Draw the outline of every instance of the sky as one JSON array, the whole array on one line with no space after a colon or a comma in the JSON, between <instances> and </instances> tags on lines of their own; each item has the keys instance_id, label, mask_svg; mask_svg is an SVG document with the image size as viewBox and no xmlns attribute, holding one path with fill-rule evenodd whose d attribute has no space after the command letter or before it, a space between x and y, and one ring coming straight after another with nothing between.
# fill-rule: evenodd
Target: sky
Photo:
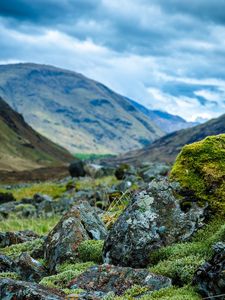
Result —
<instances>
[{"instance_id":1,"label":"sky","mask_svg":"<svg viewBox=\"0 0 225 300\"><path fill-rule=\"evenodd\" d=\"M218 116L225 112L225 0L107 0L0 0L0 64L20 62L31 62L48 64L76 71L105 84L117 92L139 102L149 108L162 110L170 113L179 115L190 121L203 120Z\"/></svg>"}]
</instances>

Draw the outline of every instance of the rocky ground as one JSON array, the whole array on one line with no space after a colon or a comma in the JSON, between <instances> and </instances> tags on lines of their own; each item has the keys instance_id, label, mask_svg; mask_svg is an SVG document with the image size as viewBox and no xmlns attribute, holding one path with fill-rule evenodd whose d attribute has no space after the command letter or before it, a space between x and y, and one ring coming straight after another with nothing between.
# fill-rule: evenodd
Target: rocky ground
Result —
<instances>
[{"instance_id":1,"label":"rocky ground","mask_svg":"<svg viewBox=\"0 0 225 300\"><path fill-rule=\"evenodd\" d=\"M171 170L168 165L157 163L147 163L134 167L125 164L114 168L76 161L69 169L71 177L40 183L20 183L12 185L1 185L0 190L0 299L6 300L13 299L103 299L107 300L116 299L160 299L165 300L225 299L225 224L224 220L225 208L225 135L208 138L202 141L183 148Z\"/></svg>"}]
</instances>

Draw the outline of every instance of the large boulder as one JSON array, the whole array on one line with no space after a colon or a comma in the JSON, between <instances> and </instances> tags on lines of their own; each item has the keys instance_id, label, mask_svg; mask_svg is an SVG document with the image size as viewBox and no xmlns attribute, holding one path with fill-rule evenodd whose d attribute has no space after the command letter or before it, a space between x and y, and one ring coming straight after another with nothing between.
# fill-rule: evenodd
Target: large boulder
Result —
<instances>
[{"instance_id":1,"label":"large boulder","mask_svg":"<svg viewBox=\"0 0 225 300\"><path fill-rule=\"evenodd\" d=\"M208 261L199 268L196 272L194 279L194 285L197 285L198 289L202 296L208 299L213 299L217 297L219 299L225 299L225 243L219 243L214 246L215 253L211 260Z\"/></svg>"},{"instance_id":2,"label":"large boulder","mask_svg":"<svg viewBox=\"0 0 225 300\"><path fill-rule=\"evenodd\" d=\"M105 237L106 233L106 229L94 209L87 203L80 203L82 204L73 207L67 214L63 216L59 222L48 235L46 240L45 247L45 257L48 263L49 268L50 272L54 272L57 265L67 260L75 260L78 255L77 249L82 241L90 239L99 239Z\"/></svg>"},{"instance_id":3,"label":"large boulder","mask_svg":"<svg viewBox=\"0 0 225 300\"><path fill-rule=\"evenodd\" d=\"M103 253L105 263L123 266L144 267L148 262L150 252L163 246L171 244L175 242L188 240L200 225L204 214L204 207L199 207L195 204L186 212L181 210L178 200L174 196L174 192L178 190L176 184L170 183L165 179L160 181L152 181L149 185L149 189L137 193L131 201L131 202L115 223L112 228L105 242Z\"/></svg>"},{"instance_id":4,"label":"large boulder","mask_svg":"<svg viewBox=\"0 0 225 300\"><path fill-rule=\"evenodd\" d=\"M34 232L29 230L24 230L26 231L5 232L0 232L0 248L4 248L4 247L29 241L39 238L39 235Z\"/></svg>"},{"instance_id":5,"label":"large boulder","mask_svg":"<svg viewBox=\"0 0 225 300\"><path fill-rule=\"evenodd\" d=\"M16 271L20 276L22 280L25 280L31 282L39 282L42 278L47 276L47 271L43 265L38 261L34 259L27 253L23 253L15 260L14 265L14 271Z\"/></svg>"},{"instance_id":6,"label":"large boulder","mask_svg":"<svg viewBox=\"0 0 225 300\"><path fill-rule=\"evenodd\" d=\"M84 167L84 163L80 160L77 160L73 162L69 165L69 172L72 177L84 177L86 174Z\"/></svg>"},{"instance_id":7,"label":"large boulder","mask_svg":"<svg viewBox=\"0 0 225 300\"><path fill-rule=\"evenodd\" d=\"M170 176L171 180L175 180L179 182L182 188L182 195L187 195L188 201L197 201L201 203L207 202L212 211L215 213L225 214L225 141L225 134L220 134L222 135L208 137L201 141L185 146L179 154L173 167Z\"/></svg>"},{"instance_id":8,"label":"large boulder","mask_svg":"<svg viewBox=\"0 0 225 300\"><path fill-rule=\"evenodd\" d=\"M55 300L64 300L65 298L65 294L59 291L47 288L43 286L33 283L26 282L9 279L0 279L0 299L3 300L15 300L13 299L22 300Z\"/></svg>"},{"instance_id":9,"label":"large boulder","mask_svg":"<svg viewBox=\"0 0 225 300\"><path fill-rule=\"evenodd\" d=\"M122 295L126 290L130 288L134 285L138 285L145 286L151 291L157 290L171 286L171 281L169 278L151 273L146 269L138 269L126 268L109 265L101 265L92 267L70 282L69 287L73 289L76 288L80 288L85 290L89 292L101 292L106 295L109 292L113 292L117 295Z\"/></svg>"}]
</instances>

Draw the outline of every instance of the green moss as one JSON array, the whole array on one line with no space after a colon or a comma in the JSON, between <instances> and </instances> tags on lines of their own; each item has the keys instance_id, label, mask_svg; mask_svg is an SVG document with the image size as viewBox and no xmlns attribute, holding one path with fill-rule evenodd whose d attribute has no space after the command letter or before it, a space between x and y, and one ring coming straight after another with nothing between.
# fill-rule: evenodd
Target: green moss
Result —
<instances>
[{"instance_id":1,"label":"green moss","mask_svg":"<svg viewBox=\"0 0 225 300\"><path fill-rule=\"evenodd\" d=\"M58 274L46 277L43 278L40 283L41 284L51 288L58 288L63 289L64 293L70 294L80 292L83 290L72 290L66 289L70 281L71 281L85 271L90 267L94 265L96 265L92 262L88 262L86 263L81 263L73 264L65 263L59 266L58 265L57 271L59 272Z\"/></svg>"},{"instance_id":2,"label":"green moss","mask_svg":"<svg viewBox=\"0 0 225 300\"><path fill-rule=\"evenodd\" d=\"M140 298L140 299L145 300L159 300L157 299L164 300L198 300L202 299L196 292L194 289L195 288L190 287L186 286L188 287L178 288L174 287L162 289L158 291L153 292L151 295L147 295Z\"/></svg>"},{"instance_id":3,"label":"green moss","mask_svg":"<svg viewBox=\"0 0 225 300\"><path fill-rule=\"evenodd\" d=\"M9 279L19 280L20 278L20 277L17 273L13 272L3 272L1 273L0 274L0 279L5 278L11 278Z\"/></svg>"},{"instance_id":4,"label":"green moss","mask_svg":"<svg viewBox=\"0 0 225 300\"><path fill-rule=\"evenodd\" d=\"M93 261L97 263L102 263L102 253L104 241L100 240L88 240L81 242L81 243L78 248L79 258L81 261L85 262L89 261Z\"/></svg>"},{"instance_id":5,"label":"green moss","mask_svg":"<svg viewBox=\"0 0 225 300\"><path fill-rule=\"evenodd\" d=\"M199 255L200 256L196 255L195 256L191 255L186 257L182 258L160 261L157 265L150 268L150 271L156 274L158 274L166 276L171 278L175 284L183 285L191 282L193 278L195 272L198 268L200 266L204 263L204 259Z\"/></svg>"},{"instance_id":6,"label":"green moss","mask_svg":"<svg viewBox=\"0 0 225 300\"><path fill-rule=\"evenodd\" d=\"M171 171L170 178L172 180L178 181L183 189L192 193L192 197L199 201L201 203L207 201L214 212L225 214L225 141L225 133L217 136L210 136L199 142L184 146L177 158L175 163Z\"/></svg>"},{"instance_id":7,"label":"green moss","mask_svg":"<svg viewBox=\"0 0 225 300\"><path fill-rule=\"evenodd\" d=\"M19 256L22 252L26 252L30 254L35 250L37 250L43 247L43 243L44 243L43 239L35 239L35 240L18 244L12 245L11 246L0 249L0 253L4 254L13 258L15 258Z\"/></svg>"}]
</instances>

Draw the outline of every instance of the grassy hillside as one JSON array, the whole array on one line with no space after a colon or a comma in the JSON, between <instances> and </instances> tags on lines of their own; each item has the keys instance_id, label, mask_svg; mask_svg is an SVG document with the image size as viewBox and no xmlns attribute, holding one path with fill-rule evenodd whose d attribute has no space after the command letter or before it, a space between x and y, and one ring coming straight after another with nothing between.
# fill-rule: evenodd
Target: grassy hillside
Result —
<instances>
[{"instance_id":1,"label":"grassy hillside","mask_svg":"<svg viewBox=\"0 0 225 300\"><path fill-rule=\"evenodd\" d=\"M149 144L156 139L162 136L163 132L142 112L133 106L128 99L114 92L100 83L89 79L80 74L73 72L49 66L33 64L16 64L12 65L0 65L0 95L17 111L23 114L25 119L35 130L68 149L73 153L99 153L103 154L125 152L136 148L140 148ZM30 108L32 104L32 112Z\"/></svg>"},{"instance_id":2,"label":"grassy hillside","mask_svg":"<svg viewBox=\"0 0 225 300\"><path fill-rule=\"evenodd\" d=\"M167 135L157 140L149 146L144 148L140 150L130 152L114 159L109 159L108 162L113 164L126 162L135 163L146 161L160 161L170 163L172 163L184 145L199 141L206 137L211 135L215 135L225 133L225 115L222 115L221 117L211 120L203 124L190 128L181 130Z\"/></svg>"},{"instance_id":3,"label":"grassy hillside","mask_svg":"<svg viewBox=\"0 0 225 300\"><path fill-rule=\"evenodd\" d=\"M11 170L17 171L33 169L48 166L53 166L65 163L71 161L73 158L66 150L53 143L33 130L29 125L27 125L22 116L15 112L6 104L2 98L0 98L0 170L10 171Z\"/></svg>"}]
</instances>

